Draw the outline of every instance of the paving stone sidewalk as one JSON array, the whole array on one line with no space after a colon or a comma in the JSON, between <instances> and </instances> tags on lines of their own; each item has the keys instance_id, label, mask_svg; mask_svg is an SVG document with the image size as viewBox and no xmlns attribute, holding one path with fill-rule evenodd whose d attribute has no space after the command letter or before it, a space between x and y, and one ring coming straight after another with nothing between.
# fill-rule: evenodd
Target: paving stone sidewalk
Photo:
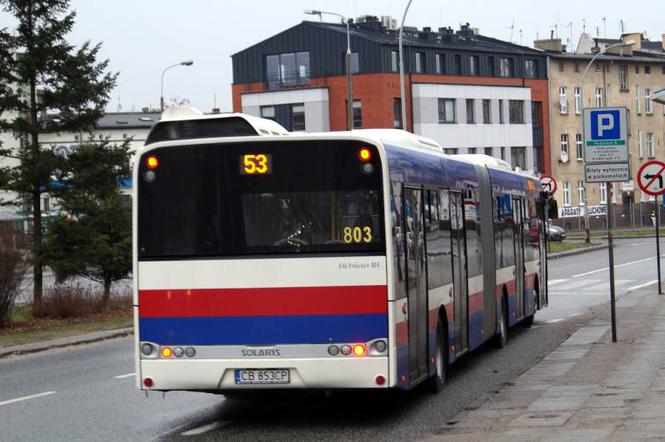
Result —
<instances>
[{"instance_id":1,"label":"paving stone sidewalk","mask_svg":"<svg viewBox=\"0 0 665 442\"><path fill-rule=\"evenodd\" d=\"M608 315L597 317L578 330L539 363L491 396L483 398L458 416L455 421L445 424L424 440L430 441L584 441L603 440L620 441L640 439L665 440L665 296L659 295L653 289L647 292L637 292L620 299L617 304L618 342L612 344Z\"/></svg>"}]
</instances>

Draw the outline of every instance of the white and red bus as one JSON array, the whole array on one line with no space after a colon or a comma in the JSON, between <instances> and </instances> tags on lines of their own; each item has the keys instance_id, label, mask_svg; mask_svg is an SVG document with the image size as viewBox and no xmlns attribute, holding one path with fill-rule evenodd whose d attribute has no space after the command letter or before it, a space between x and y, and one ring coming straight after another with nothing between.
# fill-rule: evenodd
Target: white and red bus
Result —
<instances>
[{"instance_id":1,"label":"white and red bus","mask_svg":"<svg viewBox=\"0 0 665 442\"><path fill-rule=\"evenodd\" d=\"M251 389L317 388L410 388L426 380L437 391L442 387L448 365L490 339L505 346L509 327L520 322L530 323L536 311L546 305L543 224L536 209L540 186L537 179L511 170L504 162L480 155L462 157L445 155L439 144L399 130L360 130L342 133L186 139L150 143L137 153L134 175L134 246L136 370L139 389L229 392Z\"/></svg>"}]
</instances>

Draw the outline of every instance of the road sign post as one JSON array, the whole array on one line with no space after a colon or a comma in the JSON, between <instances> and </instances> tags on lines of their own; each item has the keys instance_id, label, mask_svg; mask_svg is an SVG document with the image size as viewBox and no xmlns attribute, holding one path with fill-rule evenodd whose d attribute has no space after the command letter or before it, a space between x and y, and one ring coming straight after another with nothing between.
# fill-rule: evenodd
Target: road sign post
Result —
<instances>
[{"instance_id":1,"label":"road sign post","mask_svg":"<svg viewBox=\"0 0 665 442\"><path fill-rule=\"evenodd\" d=\"M610 287L610 297L612 341L617 343L616 322L614 256L612 226L612 202L610 194L611 183L630 181L630 170L628 148L628 129L627 108L584 108L583 113L583 127L585 182L590 183L605 183L607 199L607 222Z\"/></svg>"},{"instance_id":2,"label":"road sign post","mask_svg":"<svg viewBox=\"0 0 665 442\"><path fill-rule=\"evenodd\" d=\"M643 164L639 169L637 175L637 181L640 188L645 193L655 197L656 216L655 217L656 241L656 256L658 280L658 293L663 294L662 290L660 254L659 228L660 220L660 209L658 203L658 196L662 195L665 191L665 162L654 160Z\"/></svg>"}]
</instances>

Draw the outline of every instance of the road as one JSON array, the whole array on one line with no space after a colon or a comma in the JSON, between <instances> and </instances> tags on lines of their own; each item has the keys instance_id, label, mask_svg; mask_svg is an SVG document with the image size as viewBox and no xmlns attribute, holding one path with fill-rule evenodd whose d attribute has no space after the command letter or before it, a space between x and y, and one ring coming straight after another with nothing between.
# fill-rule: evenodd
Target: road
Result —
<instances>
[{"instance_id":1,"label":"road","mask_svg":"<svg viewBox=\"0 0 665 442\"><path fill-rule=\"evenodd\" d=\"M478 399L495 390L529 368L551 351L596 311L607 308L608 290L607 250L550 261L550 307L538 313L532 329L517 328L511 331L508 345L503 351L488 346L463 359L451 369L446 388L437 396L419 390L407 393L375 394L345 393L326 398L319 394L244 400L226 400L223 396L189 393L152 394L148 397L134 388L132 342L130 338L0 361L0 427L3 440L69 440L73 439L126 440L190 439L273 440L295 439L338 440L413 440L448 424L465 408L475 406ZM631 291L649 290L656 294L655 240L643 239L618 240L615 252L617 292L625 302Z\"/></svg>"}]
</instances>

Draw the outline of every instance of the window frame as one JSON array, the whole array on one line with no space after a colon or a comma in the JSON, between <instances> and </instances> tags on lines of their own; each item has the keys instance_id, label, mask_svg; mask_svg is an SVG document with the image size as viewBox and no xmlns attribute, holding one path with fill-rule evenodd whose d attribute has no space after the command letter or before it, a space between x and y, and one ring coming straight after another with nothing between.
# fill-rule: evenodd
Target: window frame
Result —
<instances>
[{"instance_id":1,"label":"window frame","mask_svg":"<svg viewBox=\"0 0 665 442\"><path fill-rule=\"evenodd\" d=\"M457 116L456 115L456 100L453 98L449 98L441 97L437 99L438 109L438 120L439 124L455 124ZM446 118L449 117L447 112L446 103L451 103L451 107L452 113L451 118ZM442 120L442 114L444 117Z\"/></svg>"}]
</instances>

